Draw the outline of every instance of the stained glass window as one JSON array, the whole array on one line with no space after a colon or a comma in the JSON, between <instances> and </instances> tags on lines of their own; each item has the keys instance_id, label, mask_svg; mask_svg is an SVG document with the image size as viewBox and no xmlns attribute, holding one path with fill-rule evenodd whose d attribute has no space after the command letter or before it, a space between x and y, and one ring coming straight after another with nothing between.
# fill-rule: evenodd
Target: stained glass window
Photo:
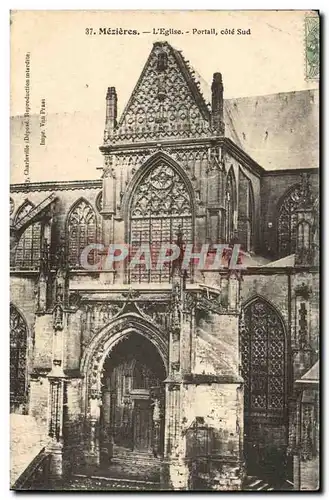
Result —
<instances>
[{"instance_id":1,"label":"stained glass window","mask_svg":"<svg viewBox=\"0 0 329 500\"><path fill-rule=\"evenodd\" d=\"M285 340L282 322L273 307L263 300L257 299L245 308L240 319L240 337L241 369L245 384L244 394L245 398L245 410L250 413L255 412L267 413L283 410L285 403Z\"/></svg>"},{"instance_id":2,"label":"stained glass window","mask_svg":"<svg viewBox=\"0 0 329 500\"><path fill-rule=\"evenodd\" d=\"M283 201L279 209L278 230L278 244L279 256L282 257L295 253L298 245L298 248L304 248L309 251L311 241L310 234L310 226L305 220L302 224L299 231L297 230L298 222L298 215L297 211L300 207L302 203L305 205L305 193L303 190L303 184L294 187L288 194ZM299 246L301 242L303 246Z\"/></svg>"},{"instance_id":3,"label":"stained glass window","mask_svg":"<svg viewBox=\"0 0 329 500\"><path fill-rule=\"evenodd\" d=\"M67 234L68 258L69 266L75 268L81 267L80 260L82 251L89 245L97 242L97 221L95 212L91 205L85 200L81 199L72 207L67 223ZM88 264L94 264L96 260L95 252L91 251L88 256Z\"/></svg>"},{"instance_id":4,"label":"stained glass window","mask_svg":"<svg viewBox=\"0 0 329 500\"><path fill-rule=\"evenodd\" d=\"M192 215L190 197L185 184L179 174L171 167L165 163L161 163L151 170L140 182L132 196L130 207L130 229L129 233L132 257L141 245L150 245L151 250L152 268L148 270L143 263L135 266L129 273L129 282L170 282L171 268L171 262L156 271L155 267L162 244L174 243L177 239L177 233L182 232L183 243L192 243Z\"/></svg>"},{"instance_id":5,"label":"stained glass window","mask_svg":"<svg viewBox=\"0 0 329 500\"><path fill-rule=\"evenodd\" d=\"M15 307L11 304L10 309L10 399L11 405L18 404L24 402L26 394L27 347L27 328L24 320Z\"/></svg>"},{"instance_id":6,"label":"stained glass window","mask_svg":"<svg viewBox=\"0 0 329 500\"><path fill-rule=\"evenodd\" d=\"M41 249L41 222L37 222L28 226L21 236L17 245L15 256L15 267L19 268L30 269L38 269L40 265Z\"/></svg>"},{"instance_id":7,"label":"stained glass window","mask_svg":"<svg viewBox=\"0 0 329 500\"><path fill-rule=\"evenodd\" d=\"M234 216L236 193L236 189L234 176L232 167L228 174L226 184L225 198L226 218L226 239L228 244L231 241L234 235Z\"/></svg>"}]
</instances>

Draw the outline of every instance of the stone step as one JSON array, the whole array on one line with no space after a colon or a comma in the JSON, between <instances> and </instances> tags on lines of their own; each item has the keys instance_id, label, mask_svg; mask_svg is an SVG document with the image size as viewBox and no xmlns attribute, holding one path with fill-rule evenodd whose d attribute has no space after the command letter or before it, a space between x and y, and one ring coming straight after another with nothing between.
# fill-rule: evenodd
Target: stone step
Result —
<instances>
[{"instance_id":1,"label":"stone step","mask_svg":"<svg viewBox=\"0 0 329 500\"><path fill-rule=\"evenodd\" d=\"M243 490L246 491L272 491L275 489L271 486L265 481L261 479L254 476L249 476L245 482L243 486Z\"/></svg>"},{"instance_id":2,"label":"stone step","mask_svg":"<svg viewBox=\"0 0 329 500\"><path fill-rule=\"evenodd\" d=\"M82 474L74 474L68 483L63 489L68 490L77 490L84 491L82 490L96 491L128 491L126 490L135 491L160 491L160 483L133 479L123 479L99 476L90 476Z\"/></svg>"}]
</instances>

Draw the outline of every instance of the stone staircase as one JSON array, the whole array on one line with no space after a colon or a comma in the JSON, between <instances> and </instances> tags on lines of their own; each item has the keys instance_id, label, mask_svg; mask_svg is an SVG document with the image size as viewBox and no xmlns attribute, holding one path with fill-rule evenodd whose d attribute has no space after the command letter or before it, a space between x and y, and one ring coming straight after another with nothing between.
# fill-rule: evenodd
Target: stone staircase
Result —
<instances>
[{"instance_id":1,"label":"stone staircase","mask_svg":"<svg viewBox=\"0 0 329 500\"><path fill-rule=\"evenodd\" d=\"M89 476L82 474L75 474L70 479L67 484L61 487L61 491L92 491L90 492L99 491L160 491L160 483L133 479L126 479L106 477L96 476Z\"/></svg>"},{"instance_id":2,"label":"stone staircase","mask_svg":"<svg viewBox=\"0 0 329 500\"><path fill-rule=\"evenodd\" d=\"M277 485L269 484L263 479L261 479L255 476L247 476L242 488L243 491L258 491L262 492L267 491L289 491L293 490L293 483L287 480L282 483L283 484Z\"/></svg>"},{"instance_id":3,"label":"stone staircase","mask_svg":"<svg viewBox=\"0 0 329 500\"><path fill-rule=\"evenodd\" d=\"M77 470L73 474L62 487L57 489L68 490L114 491L160 491L160 471L161 461L150 453L138 452L116 446L110 463L106 466L94 468L88 467Z\"/></svg>"},{"instance_id":4,"label":"stone staircase","mask_svg":"<svg viewBox=\"0 0 329 500\"><path fill-rule=\"evenodd\" d=\"M255 476L248 476L243 486L243 491L274 491L274 487L270 486L268 483L261 479L260 479Z\"/></svg>"},{"instance_id":5,"label":"stone staircase","mask_svg":"<svg viewBox=\"0 0 329 500\"><path fill-rule=\"evenodd\" d=\"M102 476L123 479L131 479L145 481L156 482L160 482L160 475L161 463L160 459L153 456L153 454L145 452L139 452L128 450L124 448L115 447L113 457L108 467L101 468Z\"/></svg>"}]
</instances>

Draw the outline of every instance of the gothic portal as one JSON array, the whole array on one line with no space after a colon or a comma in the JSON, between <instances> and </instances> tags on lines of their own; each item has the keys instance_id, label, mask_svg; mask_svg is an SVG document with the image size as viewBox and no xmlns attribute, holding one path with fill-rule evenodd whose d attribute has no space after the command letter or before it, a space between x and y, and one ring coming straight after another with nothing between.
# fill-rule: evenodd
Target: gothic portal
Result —
<instances>
[{"instance_id":1,"label":"gothic portal","mask_svg":"<svg viewBox=\"0 0 329 500\"><path fill-rule=\"evenodd\" d=\"M105 361L102 376L102 401L100 422L101 430L101 440L100 447L104 466L104 460L114 457L123 450L129 450L138 453L144 453L157 457L163 456L164 424L164 390L165 370L162 360L155 347L147 339L136 333L131 333L120 342L109 354Z\"/></svg>"}]
</instances>

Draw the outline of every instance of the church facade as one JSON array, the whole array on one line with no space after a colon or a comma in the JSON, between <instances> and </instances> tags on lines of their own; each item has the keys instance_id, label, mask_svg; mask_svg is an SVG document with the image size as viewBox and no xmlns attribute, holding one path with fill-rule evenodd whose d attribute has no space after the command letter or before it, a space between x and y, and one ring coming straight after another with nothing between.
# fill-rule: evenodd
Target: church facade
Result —
<instances>
[{"instance_id":1,"label":"church facade","mask_svg":"<svg viewBox=\"0 0 329 500\"><path fill-rule=\"evenodd\" d=\"M126 470L124 479L134 478L134 468L142 470L147 480L163 489L186 490L241 490L263 485L264 489L319 489L319 408L318 377L319 337L318 220L319 212L317 163L277 170L267 170L226 133L232 114L224 102L222 74L214 72L211 90L211 103L207 103L193 71L181 53L165 42L156 42L120 119L117 115L117 93L114 87L107 88L104 137L100 149L104 159L102 178L89 181L46 182L10 185L11 270L10 343L11 412L33 416L48 437L53 473L66 478L79 474L114 477L118 470ZM148 268L143 261L132 267L127 259L109 268L101 264L111 245L126 245L133 257L142 245L150 245L153 262L163 245L176 244L183 250L192 243L195 255L207 244L207 257L214 258L215 245L241 244L241 269L197 267L195 257L186 272L173 263ZM82 265L81 252L94 243L100 247L88 253L88 267Z\"/></svg>"}]
</instances>

